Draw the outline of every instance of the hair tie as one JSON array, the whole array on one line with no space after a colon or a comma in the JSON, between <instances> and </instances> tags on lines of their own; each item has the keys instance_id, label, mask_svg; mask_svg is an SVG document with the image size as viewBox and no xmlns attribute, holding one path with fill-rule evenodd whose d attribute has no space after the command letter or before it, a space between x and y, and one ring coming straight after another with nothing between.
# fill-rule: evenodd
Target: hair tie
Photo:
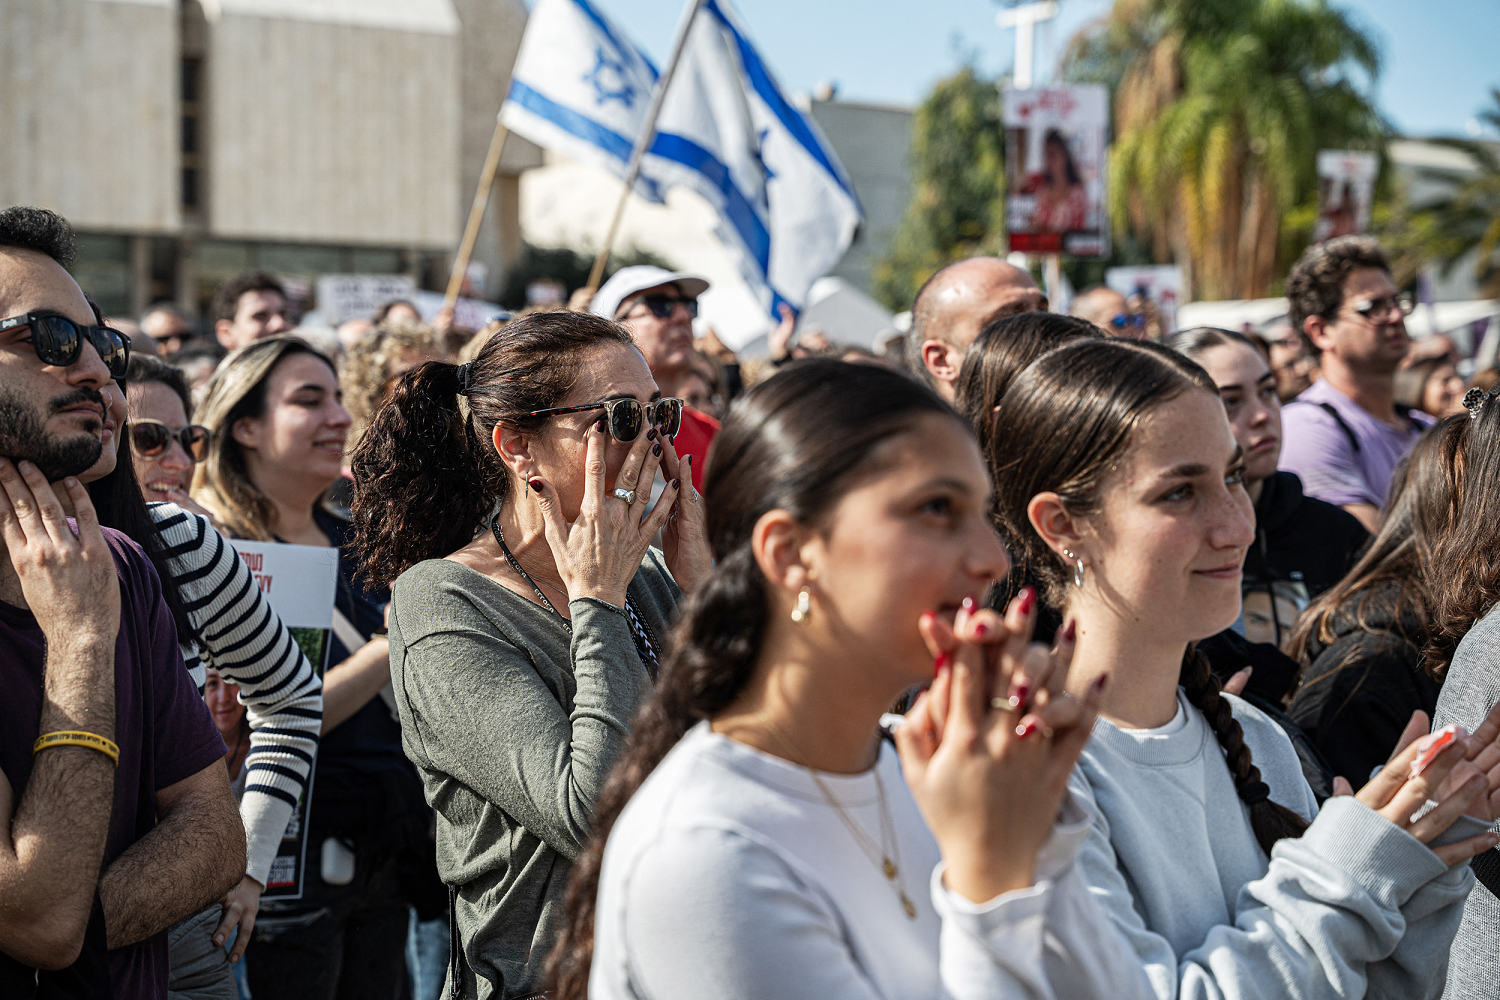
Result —
<instances>
[{"instance_id":1,"label":"hair tie","mask_svg":"<svg viewBox=\"0 0 1500 1000\"><path fill-rule=\"evenodd\" d=\"M1478 418L1483 405L1490 396L1483 388L1473 387L1466 392L1462 399L1463 404L1467 409L1471 420Z\"/></svg>"},{"instance_id":2,"label":"hair tie","mask_svg":"<svg viewBox=\"0 0 1500 1000\"><path fill-rule=\"evenodd\" d=\"M473 371L473 362L469 361L459 365L455 369L457 381L456 394L467 397L472 387Z\"/></svg>"},{"instance_id":3,"label":"hair tie","mask_svg":"<svg viewBox=\"0 0 1500 1000\"><path fill-rule=\"evenodd\" d=\"M1264 781L1258 780L1240 785L1238 789L1239 795L1243 802L1248 806L1253 806L1268 799L1270 795L1270 789Z\"/></svg>"}]
</instances>

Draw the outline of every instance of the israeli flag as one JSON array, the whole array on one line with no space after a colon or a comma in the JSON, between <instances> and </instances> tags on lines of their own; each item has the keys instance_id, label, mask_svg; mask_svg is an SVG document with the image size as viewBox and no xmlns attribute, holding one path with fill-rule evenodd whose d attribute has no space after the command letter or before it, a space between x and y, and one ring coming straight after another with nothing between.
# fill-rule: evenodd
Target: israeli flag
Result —
<instances>
[{"instance_id":1,"label":"israeli flag","mask_svg":"<svg viewBox=\"0 0 1500 1000\"><path fill-rule=\"evenodd\" d=\"M530 14L513 70L510 87L500 112L501 122L512 132L574 160L603 167L623 179L637 138L646 124L646 114L659 74L649 58L586 0L539 0ZM656 204L664 201L662 189L643 166L635 192Z\"/></svg>"},{"instance_id":2,"label":"israeli flag","mask_svg":"<svg viewBox=\"0 0 1500 1000\"><path fill-rule=\"evenodd\" d=\"M688 30L681 60L670 82L636 192L658 202L665 187L688 187L719 212L719 238L738 253L744 278L768 317L777 320L781 304L800 307L813 283L835 266L854 236L862 215L852 185L815 123L785 98L726 0L703 0ZM543 146L624 175L632 145L644 127L649 91L636 92L658 76L643 54L584 0L540 0L531 17L502 117L508 127ZM618 95L630 90L630 108Z\"/></svg>"}]
</instances>

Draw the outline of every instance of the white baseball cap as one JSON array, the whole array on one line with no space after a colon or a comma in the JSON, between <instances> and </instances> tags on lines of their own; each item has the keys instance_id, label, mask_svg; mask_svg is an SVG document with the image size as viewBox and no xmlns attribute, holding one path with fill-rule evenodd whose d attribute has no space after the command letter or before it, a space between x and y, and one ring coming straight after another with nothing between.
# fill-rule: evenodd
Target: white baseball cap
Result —
<instances>
[{"instance_id":1,"label":"white baseball cap","mask_svg":"<svg viewBox=\"0 0 1500 1000\"><path fill-rule=\"evenodd\" d=\"M614 320L621 303L634 294L661 285L676 284L684 296L696 298L709 288L709 282L702 277L684 272L673 272L651 265L637 265L622 268L606 281L593 298L590 310L593 314Z\"/></svg>"}]
</instances>

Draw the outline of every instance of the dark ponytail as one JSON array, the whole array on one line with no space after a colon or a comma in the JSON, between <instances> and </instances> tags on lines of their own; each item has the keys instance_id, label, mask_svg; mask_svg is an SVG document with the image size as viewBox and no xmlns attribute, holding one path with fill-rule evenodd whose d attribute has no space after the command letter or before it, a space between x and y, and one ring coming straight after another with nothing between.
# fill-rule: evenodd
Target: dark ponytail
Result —
<instances>
[{"instance_id":1,"label":"dark ponytail","mask_svg":"<svg viewBox=\"0 0 1500 1000\"><path fill-rule=\"evenodd\" d=\"M817 524L857 480L879 470L880 447L910 427L917 416L930 412L961 423L956 413L928 388L902 374L877 366L821 359L793 363L737 400L714 442L704 481L709 542L717 560L714 570L685 603L658 686L636 714L624 753L608 779L594 818L591 838L575 864L566 898L567 922L548 959L546 969L552 1000L586 1000L593 953L596 904L605 845L615 822L634 793L689 728L729 707L752 679L760 652L768 608L767 585L754 559L750 538L757 520L769 510L784 509L802 523Z\"/></svg>"},{"instance_id":2,"label":"dark ponytail","mask_svg":"<svg viewBox=\"0 0 1500 1000\"><path fill-rule=\"evenodd\" d=\"M1308 826L1301 816L1269 798L1269 791L1252 759L1249 747L1245 742L1242 728L1235 718L1205 655L1190 645L1184 655L1179 681L1189 701L1208 721L1223 752L1238 795L1247 804L1252 830L1260 847L1269 855L1276 841L1284 837L1299 837Z\"/></svg>"},{"instance_id":3,"label":"dark ponytail","mask_svg":"<svg viewBox=\"0 0 1500 1000\"><path fill-rule=\"evenodd\" d=\"M363 576L374 586L385 586L418 561L445 556L471 542L491 511L509 499L510 477L491 444L496 424L531 429L542 421L527 414L558 405L572 388L582 355L608 344L634 347L628 333L614 322L587 314L559 311L533 314L511 323L493 335L467 367L431 360L407 372L395 383L389 399L376 411L352 456L354 545Z\"/></svg>"},{"instance_id":4,"label":"dark ponytail","mask_svg":"<svg viewBox=\"0 0 1500 1000\"><path fill-rule=\"evenodd\" d=\"M1073 570L1039 536L1030 523L1026 506L1039 492L1054 491L1071 514L1082 517L1098 512L1103 481L1124 456L1136 427L1159 406L1192 390L1218 395L1216 386L1201 367L1180 354L1154 343L1113 339L1083 339L1052 350L1015 376L1000 403L991 465L995 472L997 524L1012 554L1015 566L1009 584L1016 589L1021 581L1036 582L1045 602L1058 610L1065 607ZM1271 800L1240 729L1204 656L1190 645L1184 656L1179 681L1192 705L1205 716L1219 741L1240 798L1249 805L1251 825L1258 842L1267 853L1279 837L1300 835L1306 824L1294 813Z\"/></svg>"}]
</instances>

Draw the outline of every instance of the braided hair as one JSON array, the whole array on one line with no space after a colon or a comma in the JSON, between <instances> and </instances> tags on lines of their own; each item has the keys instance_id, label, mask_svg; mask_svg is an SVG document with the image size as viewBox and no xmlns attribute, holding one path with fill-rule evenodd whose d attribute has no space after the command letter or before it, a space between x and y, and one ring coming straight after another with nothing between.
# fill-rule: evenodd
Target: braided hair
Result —
<instances>
[{"instance_id":1,"label":"braided hair","mask_svg":"<svg viewBox=\"0 0 1500 1000\"><path fill-rule=\"evenodd\" d=\"M1137 427L1157 408L1189 391L1218 394L1214 383L1198 364L1158 344L1114 339L1085 339L1066 344L1042 356L1014 379L1000 403L990 463L995 472L997 525L1016 564L1005 589L1018 589L1022 581L1033 581L1054 610L1064 608L1073 571L1030 525L1026 506L1039 492L1056 492L1066 510L1077 517L1098 513L1102 483L1127 453ZM1205 657L1190 645L1183 658L1179 681L1190 703L1205 717L1216 735L1240 798L1247 805L1257 842L1268 853L1277 838L1299 835L1307 825L1296 813L1272 801L1237 722Z\"/></svg>"},{"instance_id":2,"label":"braided hair","mask_svg":"<svg viewBox=\"0 0 1500 1000\"><path fill-rule=\"evenodd\" d=\"M624 751L601 795L590 840L575 865L566 896L566 925L547 961L550 996L557 1000L585 1000L593 953L595 908L606 840L625 805L668 752L696 723L728 709L753 677L767 623L768 588L753 554L751 539L756 522L769 510L785 510L802 523L817 524L852 487L877 470L873 453L924 413L944 414L961 423L956 413L930 389L905 375L880 367L819 358L793 363L737 399L715 441L705 475L708 538L717 566L686 601L657 688L638 711Z\"/></svg>"}]
</instances>

